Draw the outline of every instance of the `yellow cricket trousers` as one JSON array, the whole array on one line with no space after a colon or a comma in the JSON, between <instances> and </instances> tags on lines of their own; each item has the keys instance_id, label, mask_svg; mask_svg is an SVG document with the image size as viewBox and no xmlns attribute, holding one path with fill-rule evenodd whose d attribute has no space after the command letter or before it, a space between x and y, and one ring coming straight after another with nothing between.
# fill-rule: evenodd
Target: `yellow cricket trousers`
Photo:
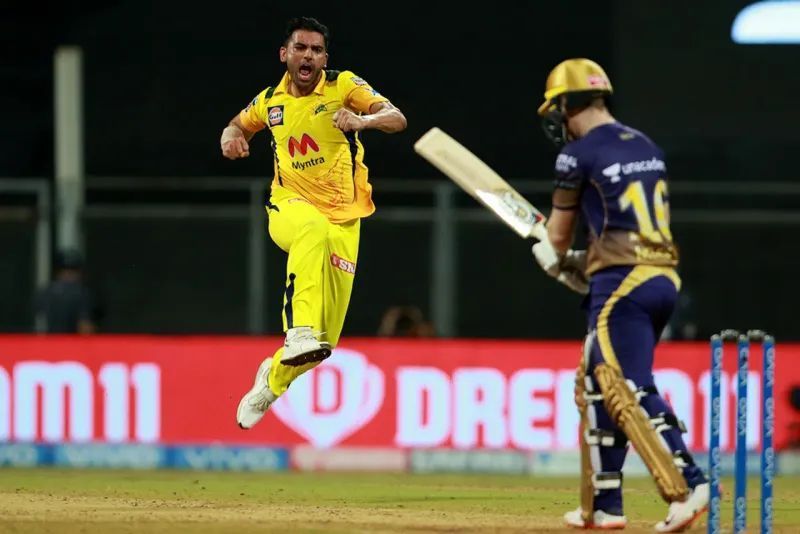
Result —
<instances>
[{"instance_id":1,"label":"yellow cricket trousers","mask_svg":"<svg viewBox=\"0 0 800 534\"><path fill-rule=\"evenodd\" d=\"M321 339L335 347L340 337L353 286L360 234L360 219L340 224L330 222L316 207L299 195L275 184L272 189L270 204L267 208L269 223L269 233L273 241L288 254L283 307L283 325L284 331L294 327L307 326L324 333ZM284 348L280 347L274 354L269 376L269 388L277 395L283 394L294 379L321 362L313 362L300 366L287 366L279 362Z\"/></svg>"}]
</instances>

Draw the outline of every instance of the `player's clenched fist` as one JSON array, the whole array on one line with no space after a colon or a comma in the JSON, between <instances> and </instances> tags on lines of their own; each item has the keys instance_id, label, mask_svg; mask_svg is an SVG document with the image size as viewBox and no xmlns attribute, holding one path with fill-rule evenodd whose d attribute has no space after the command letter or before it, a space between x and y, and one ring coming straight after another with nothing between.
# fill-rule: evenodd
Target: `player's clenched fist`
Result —
<instances>
[{"instance_id":1,"label":"player's clenched fist","mask_svg":"<svg viewBox=\"0 0 800 534\"><path fill-rule=\"evenodd\" d=\"M221 148L224 157L233 160L250 156L249 155L249 145L241 131L237 128L229 126L223 130L223 133L221 139Z\"/></svg>"},{"instance_id":2,"label":"player's clenched fist","mask_svg":"<svg viewBox=\"0 0 800 534\"><path fill-rule=\"evenodd\" d=\"M366 124L366 119L345 108L341 108L333 114L333 119L335 126L344 132L355 131L360 131L364 129Z\"/></svg>"}]
</instances>

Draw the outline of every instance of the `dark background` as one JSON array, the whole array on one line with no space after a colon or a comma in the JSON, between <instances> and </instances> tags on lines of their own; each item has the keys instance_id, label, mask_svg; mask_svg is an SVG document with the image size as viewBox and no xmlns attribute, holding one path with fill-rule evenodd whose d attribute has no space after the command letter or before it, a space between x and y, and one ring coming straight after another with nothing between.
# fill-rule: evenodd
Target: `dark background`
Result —
<instances>
[{"instance_id":1,"label":"dark background","mask_svg":"<svg viewBox=\"0 0 800 534\"><path fill-rule=\"evenodd\" d=\"M617 91L611 107L620 120L645 131L666 149L672 182L796 182L795 160L800 144L796 96L800 81L800 46L737 46L730 41L730 23L746 1L674 2L493 2L470 9L461 3L407 2L393 4L305 2L300 6L262 2L240 4L121 0L65 3L39 8L4 8L0 16L2 120L0 124L0 177L51 177L53 172L52 53L59 44L79 44L84 50L86 169L88 176L132 177L266 176L272 165L262 136L249 160L230 162L219 156L219 133L229 119L265 86L274 85L284 72L277 56L287 18L296 15L315 16L332 29L329 68L354 70L405 112L410 127L396 136L367 131L363 137L379 208L393 200L380 192L382 178L443 180L436 170L413 154L412 143L434 124L453 134L505 177L548 182L555 153L541 134L536 115L548 71L565 57L588 56L604 65ZM94 221L86 222L90 278L105 304L105 331L242 332L245 324L244 272L245 226L232 223ZM676 218L674 232L683 252L682 271L704 334L725 326L769 328L782 337L796 337L793 316L796 226L682 222ZM502 226L464 223L458 231L459 336L578 337L583 329L577 298L536 271L526 246ZM374 333L381 312L389 303L414 302L429 312L428 261L431 245L428 226L365 221L359 271L346 333ZM29 228L0 226L4 304L0 311L0 330L29 329ZM283 258L269 245L270 330L275 331ZM725 209L726 198L709 195L692 206ZM796 197L782 200L781 209L797 213ZM672 208L692 204L694 198L675 196ZM737 199L739 209L749 207L747 198ZM533 200L546 207L546 197Z\"/></svg>"}]
</instances>

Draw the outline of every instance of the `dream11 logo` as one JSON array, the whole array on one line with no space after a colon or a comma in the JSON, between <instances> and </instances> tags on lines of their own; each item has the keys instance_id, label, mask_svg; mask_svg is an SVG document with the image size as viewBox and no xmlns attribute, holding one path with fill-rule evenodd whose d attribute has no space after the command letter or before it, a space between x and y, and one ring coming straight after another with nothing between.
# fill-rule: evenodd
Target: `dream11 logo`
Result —
<instances>
[{"instance_id":1,"label":"dream11 logo","mask_svg":"<svg viewBox=\"0 0 800 534\"><path fill-rule=\"evenodd\" d=\"M374 418L383 404L385 391L385 377L382 371L367 360L366 356L353 350L337 348L331 357L293 382L291 387L273 406L271 411L287 426L298 433L315 446L324 448L335 445L354 433Z\"/></svg>"},{"instance_id":2,"label":"dream11 logo","mask_svg":"<svg viewBox=\"0 0 800 534\"><path fill-rule=\"evenodd\" d=\"M436 366L410 365L382 369L370 362L364 353L338 347L331 357L297 379L271 408L276 417L315 448L336 447L378 417L382 422L378 446L409 448L453 447L459 449L494 448L515 448L525 450L574 450L578 447L579 419L574 403L574 369L557 367L515 368L505 371L489 366L463 366L445 369ZM654 370L655 385L687 427L686 442L689 447L706 450L709 438L703 414L709 413L709 373L706 369L696 376L672 367ZM736 377L723 372L722 383L721 413L723 420L732 422L730 415L735 407ZM759 414L759 372L748 373L748 388L754 395L748 396L748 413ZM760 417L748 418L747 445L752 451L759 446ZM386 380L394 380L391 388L396 394L395 413L380 413L385 401ZM734 435L732 425L723 425L720 434L720 445L729 449ZM396 426L392 429L386 428L391 420Z\"/></svg>"},{"instance_id":3,"label":"dream11 logo","mask_svg":"<svg viewBox=\"0 0 800 534\"><path fill-rule=\"evenodd\" d=\"M154 363L139 363L129 366L124 363L112 362L102 365L95 376L86 365L73 361L54 362L36 361L25 361L15 364L10 373L0 366L0 442L14 440L24 442L42 441L54 443L63 442L87 442L95 439L108 442L136 442L149 443L159 441L161 428L161 371ZM95 427L95 413L101 409L102 431ZM131 426L132 413L135 417Z\"/></svg>"}]
</instances>

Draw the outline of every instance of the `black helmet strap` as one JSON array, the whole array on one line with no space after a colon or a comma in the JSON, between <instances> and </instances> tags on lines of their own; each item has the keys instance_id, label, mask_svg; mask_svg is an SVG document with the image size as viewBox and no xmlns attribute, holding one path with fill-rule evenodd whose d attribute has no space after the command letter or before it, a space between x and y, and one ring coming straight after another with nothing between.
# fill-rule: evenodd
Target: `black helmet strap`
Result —
<instances>
[{"instance_id":1,"label":"black helmet strap","mask_svg":"<svg viewBox=\"0 0 800 534\"><path fill-rule=\"evenodd\" d=\"M559 149L565 145L568 140L568 134L565 117L564 113L560 109L555 109L546 113L542 118L541 124L546 137Z\"/></svg>"}]
</instances>

